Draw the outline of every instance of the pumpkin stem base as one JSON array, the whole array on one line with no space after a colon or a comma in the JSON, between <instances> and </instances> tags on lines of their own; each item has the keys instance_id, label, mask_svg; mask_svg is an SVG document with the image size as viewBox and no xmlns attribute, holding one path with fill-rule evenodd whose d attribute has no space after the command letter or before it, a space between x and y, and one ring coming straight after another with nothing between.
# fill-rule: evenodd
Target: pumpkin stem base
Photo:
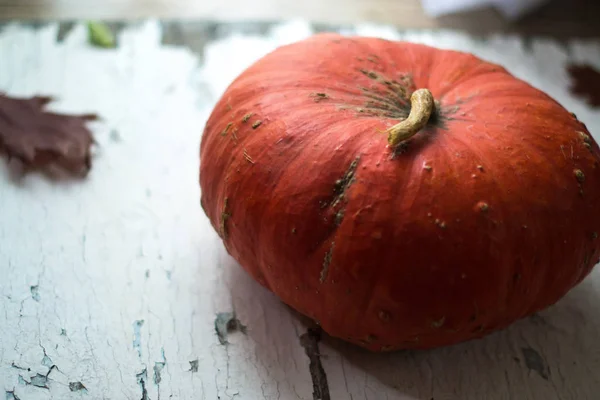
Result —
<instances>
[{"instance_id":1,"label":"pumpkin stem base","mask_svg":"<svg viewBox=\"0 0 600 400\"><path fill-rule=\"evenodd\" d=\"M418 89L412 93L410 100L411 104L411 108L408 118L389 128L384 132L388 134L388 143L391 147L395 147L407 140L416 134L426 126L435 108L435 103L432 93L427 89Z\"/></svg>"}]
</instances>

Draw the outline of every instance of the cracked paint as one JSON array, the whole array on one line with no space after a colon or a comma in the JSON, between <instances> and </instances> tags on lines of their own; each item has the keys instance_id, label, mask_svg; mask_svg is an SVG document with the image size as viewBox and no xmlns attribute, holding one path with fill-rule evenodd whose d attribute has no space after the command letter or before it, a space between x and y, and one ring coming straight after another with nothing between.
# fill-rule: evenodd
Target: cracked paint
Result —
<instances>
[{"instance_id":1,"label":"cracked paint","mask_svg":"<svg viewBox=\"0 0 600 400\"><path fill-rule=\"evenodd\" d=\"M525 362L526 366L529 370L534 371L541 377L546 380L550 379L549 378L549 373L548 368L545 361L539 353L534 349L530 347L526 347L521 349Z\"/></svg>"},{"instance_id":2,"label":"cracked paint","mask_svg":"<svg viewBox=\"0 0 600 400\"><path fill-rule=\"evenodd\" d=\"M235 313L231 312L222 312L217 314L214 324L216 333L220 343L222 345L228 344L227 338L230 333L235 332L247 333L247 327L240 322L235 316Z\"/></svg>"},{"instance_id":3,"label":"cracked paint","mask_svg":"<svg viewBox=\"0 0 600 400\"><path fill-rule=\"evenodd\" d=\"M48 376L37 373L36 375L30 377L29 385L30 384L39 388L50 389L47 385L48 381Z\"/></svg>"},{"instance_id":4,"label":"cracked paint","mask_svg":"<svg viewBox=\"0 0 600 400\"><path fill-rule=\"evenodd\" d=\"M25 368L17 365L13 362L11 365L11 367L19 370L27 371L31 371L31 368Z\"/></svg>"},{"instance_id":5,"label":"cracked paint","mask_svg":"<svg viewBox=\"0 0 600 400\"><path fill-rule=\"evenodd\" d=\"M69 384L69 388L71 392L76 392L80 391L87 392L87 390L85 386L80 382L70 382Z\"/></svg>"},{"instance_id":6,"label":"cracked paint","mask_svg":"<svg viewBox=\"0 0 600 400\"><path fill-rule=\"evenodd\" d=\"M45 366L49 368L52 368L54 365L50 357L46 354L45 353L41 363L44 367Z\"/></svg>"},{"instance_id":7,"label":"cracked paint","mask_svg":"<svg viewBox=\"0 0 600 400\"><path fill-rule=\"evenodd\" d=\"M138 355L141 359L142 356L141 343L141 329L144 323L144 320L136 320L133 324L133 348L137 351Z\"/></svg>"},{"instance_id":8,"label":"cracked paint","mask_svg":"<svg viewBox=\"0 0 600 400\"><path fill-rule=\"evenodd\" d=\"M11 391L5 391L6 399L7 400L20 400L20 399L15 393L14 389Z\"/></svg>"},{"instance_id":9,"label":"cracked paint","mask_svg":"<svg viewBox=\"0 0 600 400\"><path fill-rule=\"evenodd\" d=\"M322 332L320 328L309 328L307 332L300 336L300 345L305 348L306 355L310 361L309 368L313 386L313 400L330 400L329 386L326 374L321 361L321 356L319 350L319 342L321 339Z\"/></svg>"},{"instance_id":10,"label":"cracked paint","mask_svg":"<svg viewBox=\"0 0 600 400\"><path fill-rule=\"evenodd\" d=\"M141 390L141 400L149 400L148 396L148 392L146 387L147 375L147 369L144 368L142 372L136 374L136 379Z\"/></svg>"},{"instance_id":11,"label":"cracked paint","mask_svg":"<svg viewBox=\"0 0 600 400\"><path fill-rule=\"evenodd\" d=\"M31 296L34 301L39 302L40 300L39 287L38 285L34 285L30 287L30 290Z\"/></svg>"},{"instance_id":12,"label":"cracked paint","mask_svg":"<svg viewBox=\"0 0 600 400\"><path fill-rule=\"evenodd\" d=\"M162 361L158 362L155 362L153 370L154 370L154 383L158 386L159 386L162 379L161 373L164 368L166 364L166 358L164 353L164 349L161 349Z\"/></svg>"}]
</instances>

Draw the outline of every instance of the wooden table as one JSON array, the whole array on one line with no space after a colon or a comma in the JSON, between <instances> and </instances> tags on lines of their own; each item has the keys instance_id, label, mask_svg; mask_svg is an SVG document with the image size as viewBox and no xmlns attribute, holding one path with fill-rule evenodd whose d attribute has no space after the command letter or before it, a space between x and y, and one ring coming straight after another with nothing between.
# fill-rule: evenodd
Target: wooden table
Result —
<instances>
[{"instance_id":1,"label":"wooden table","mask_svg":"<svg viewBox=\"0 0 600 400\"><path fill-rule=\"evenodd\" d=\"M0 30L0 89L12 95L50 94L57 97L53 110L99 113L104 119L92 125L98 146L91 175L84 182L52 182L34 174L17 181L5 162L0 163L0 392L7 400L76 399L232 399L438 400L459 399L598 399L600 395L600 274L598 270L553 307L483 339L431 351L372 354L308 330L309 324L252 280L227 255L199 206L198 152L203 125L219 94L244 67L276 46L306 37L315 27L300 21L282 24L162 23L152 20L121 25L118 49L96 49L87 44L85 26L50 23L35 26L13 23ZM600 139L600 113L570 93L567 62L588 62L600 67L600 47L596 42L576 41L559 43L537 38L526 41L516 36L471 37L459 32L417 31L403 32L371 24L344 27L343 32L404 39L467 51L499 63L561 101Z\"/></svg>"}]
</instances>

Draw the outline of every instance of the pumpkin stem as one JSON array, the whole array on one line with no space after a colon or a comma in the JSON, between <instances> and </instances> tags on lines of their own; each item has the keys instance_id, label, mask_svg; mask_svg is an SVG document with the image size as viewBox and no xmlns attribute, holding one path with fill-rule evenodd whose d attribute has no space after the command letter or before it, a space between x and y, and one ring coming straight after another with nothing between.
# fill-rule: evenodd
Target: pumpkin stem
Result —
<instances>
[{"instance_id":1,"label":"pumpkin stem","mask_svg":"<svg viewBox=\"0 0 600 400\"><path fill-rule=\"evenodd\" d=\"M409 139L425 127L435 107L433 96L428 89L418 89L412 93L410 100L411 104L411 109L408 117L402 121L386 130L385 133L388 133L388 143L391 147L395 147L405 140Z\"/></svg>"}]
</instances>

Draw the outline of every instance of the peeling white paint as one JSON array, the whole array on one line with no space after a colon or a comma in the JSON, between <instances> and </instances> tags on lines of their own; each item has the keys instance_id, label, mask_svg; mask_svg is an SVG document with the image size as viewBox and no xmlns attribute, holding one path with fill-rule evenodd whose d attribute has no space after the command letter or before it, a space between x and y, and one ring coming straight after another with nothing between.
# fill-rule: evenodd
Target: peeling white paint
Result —
<instances>
[{"instance_id":1,"label":"peeling white paint","mask_svg":"<svg viewBox=\"0 0 600 400\"><path fill-rule=\"evenodd\" d=\"M100 146L87 183L51 184L32 174L20 185L10 183L4 161L1 167L0 200L1 220L0 273L4 277L1 290L0 335L1 344L0 389L12 391L21 399L79 399L80 393L72 392L70 383L81 382L90 398L142 399L142 378L149 399L165 398L198 399L266 398L311 398L311 381L296 333L298 323L279 302L231 263L199 206L198 167L200 133L216 96L209 82L203 80L196 56L184 48L160 46L160 24L152 21L123 31L117 50L100 50L87 47L83 26L76 27L62 44L55 44L56 25L38 31L17 25L0 34L0 52L10 63L0 73L0 89L15 95L50 94L58 97L53 109L77 112L97 111L104 119L93 127ZM227 347L219 345L214 329L215 314L235 308L241 321L251 321L247 336L232 334ZM58 367L48 375L47 389L31 386L31 377L49 372L48 359ZM190 372L190 361L197 361L198 372ZM155 383L156 366L160 369L160 384ZM111 131L118 133L119 141L112 139Z\"/></svg>"},{"instance_id":2,"label":"peeling white paint","mask_svg":"<svg viewBox=\"0 0 600 400\"><path fill-rule=\"evenodd\" d=\"M199 206L198 161L200 136L212 106L234 77L257 58L283 44L307 37L313 30L300 20L274 27L261 37L236 34L210 42L205 48L203 65L188 48L161 45L161 26L156 20L129 27L119 35L119 49L93 49L87 45L84 26L77 25L62 43L56 43L57 24L37 29L14 23L0 33L0 89L14 95L50 94L57 97L52 109L74 112L98 112L104 119L92 126L99 145L91 174L85 183L50 183L32 174L20 184L11 183L5 162L0 165L0 397L27 399L140 399L146 389L148 399L313 399L308 357L298 341L306 327L272 295L255 283L227 256ZM327 339L321 342L322 362L327 375L332 399L577 399L594 399L598 392L600 317L596 307L600 293L600 278L597 271L557 305L541 314L485 339L434 351L376 355ZM465 50L507 66L513 73L548 92L585 122L596 139L600 139L600 114L569 94L565 64L570 58L600 66L600 45L576 41L565 46L535 39L529 52L518 37L495 36L484 40L455 32L410 31L399 32L389 27L363 25L344 31ZM213 326L217 312L233 312L248 329L248 333L231 332L228 346L220 345ZM548 380L528 367L524 349L534 349L548 366Z\"/></svg>"}]
</instances>

